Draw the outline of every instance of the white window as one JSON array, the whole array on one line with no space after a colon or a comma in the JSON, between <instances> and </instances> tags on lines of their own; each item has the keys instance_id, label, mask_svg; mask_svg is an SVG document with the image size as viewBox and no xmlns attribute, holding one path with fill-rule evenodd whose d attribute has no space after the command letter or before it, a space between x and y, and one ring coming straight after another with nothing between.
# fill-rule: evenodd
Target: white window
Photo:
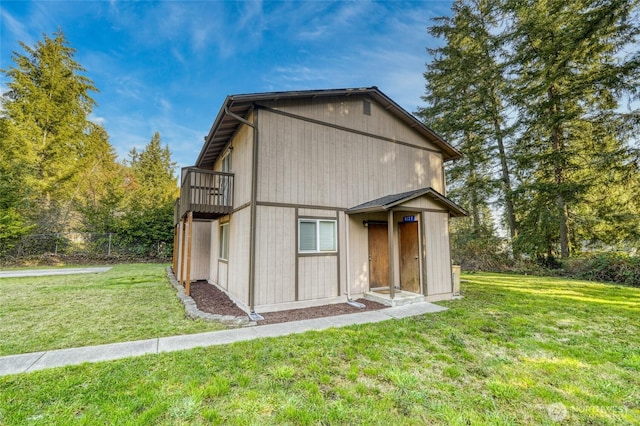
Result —
<instances>
[{"instance_id":1,"label":"white window","mask_svg":"<svg viewBox=\"0 0 640 426\"><path fill-rule=\"evenodd\" d=\"M220 225L219 241L220 242L219 247L219 258L223 260L228 260L229 233L229 222L224 224Z\"/></svg>"},{"instance_id":2,"label":"white window","mask_svg":"<svg viewBox=\"0 0 640 426\"><path fill-rule=\"evenodd\" d=\"M336 220L306 219L299 219L299 253L337 252L337 245Z\"/></svg>"}]
</instances>

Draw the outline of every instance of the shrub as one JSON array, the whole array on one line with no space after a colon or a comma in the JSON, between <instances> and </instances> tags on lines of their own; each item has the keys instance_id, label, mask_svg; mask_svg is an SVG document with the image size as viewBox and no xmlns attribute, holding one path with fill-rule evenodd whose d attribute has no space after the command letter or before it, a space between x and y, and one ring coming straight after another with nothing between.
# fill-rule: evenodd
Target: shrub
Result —
<instances>
[{"instance_id":1,"label":"shrub","mask_svg":"<svg viewBox=\"0 0 640 426\"><path fill-rule=\"evenodd\" d=\"M567 269L570 274L580 278L589 280L611 282L633 286L640 287L640 257L636 256L631 256L625 253L617 252L602 253L586 256L571 260L567 265Z\"/></svg>"}]
</instances>

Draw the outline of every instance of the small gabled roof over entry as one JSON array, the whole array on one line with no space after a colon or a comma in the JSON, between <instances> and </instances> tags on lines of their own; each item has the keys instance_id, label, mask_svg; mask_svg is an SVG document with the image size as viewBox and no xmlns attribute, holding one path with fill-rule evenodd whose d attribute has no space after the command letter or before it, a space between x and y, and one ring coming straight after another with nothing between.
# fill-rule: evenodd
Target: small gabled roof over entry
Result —
<instances>
[{"instance_id":1,"label":"small gabled roof over entry","mask_svg":"<svg viewBox=\"0 0 640 426\"><path fill-rule=\"evenodd\" d=\"M347 214L367 213L374 212L387 211L394 208L399 207L421 197L426 197L447 210L452 217L467 216L467 212L451 200L430 187L389 195L367 202L351 208L346 211Z\"/></svg>"}]
</instances>

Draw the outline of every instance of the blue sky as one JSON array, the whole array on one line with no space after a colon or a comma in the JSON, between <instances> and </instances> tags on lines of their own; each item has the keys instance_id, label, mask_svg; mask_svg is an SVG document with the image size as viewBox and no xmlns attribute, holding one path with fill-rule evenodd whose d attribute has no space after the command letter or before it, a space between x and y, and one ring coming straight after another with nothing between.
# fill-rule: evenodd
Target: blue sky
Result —
<instances>
[{"instance_id":1,"label":"blue sky","mask_svg":"<svg viewBox=\"0 0 640 426\"><path fill-rule=\"evenodd\" d=\"M294 90L376 86L410 112L421 106L425 83L423 75L428 57L425 49L439 44L425 32L432 18L450 14L451 1L393 2L340 2L318 1L296 2L162 1L50 1L32 2L3 0L0 5L1 43L0 68L12 67L12 51L22 52L19 41L32 46L46 33L50 36L60 27L76 52L75 58L101 91L93 96L99 104L90 118L106 127L118 155L123 159L132 147L144 147L157 130L164 143L169 145L173 159L180 167L193 164L211 125L225 97L230 94ZM2 89L7 86L3 75L0 81Z\"/></svg>"}]
</instances>

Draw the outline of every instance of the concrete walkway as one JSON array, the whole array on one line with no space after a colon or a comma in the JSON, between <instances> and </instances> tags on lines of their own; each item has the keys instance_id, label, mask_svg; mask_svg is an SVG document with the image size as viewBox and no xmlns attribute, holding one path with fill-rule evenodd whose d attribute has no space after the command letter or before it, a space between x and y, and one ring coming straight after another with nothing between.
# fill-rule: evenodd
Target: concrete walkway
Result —
<instances>
[{"instance_id":1,"label":"concrete walkway","mask_svg":"<svg viewBox=\"0 0 640 426\"><path fill-rule=\"evenodd\" d=\"M95 267L91 268L70 268L48 269L42 269L34 270L32 269L22 270L0 271L0 278L34 277L40 276L59 275L79 274L100 273L108 271L113 267Z\"/></svg>"},{"instance_id":2,"label":"concrete walkway","mask_svg":"<svg viewBox=\"0 0 640 426\"><path fill-rule=\"evenodd\" d=\"M0 376L15 374L57 367L93 362L106 361L149 354L155 354L230 343L268 337L275 337L301 333L311 330L323 330L334 327L341 327L358 324L372 323L443 311L447 308L426 302L357 313L299 321L251 327L239 328L196 334L167 337L111 344L48 351L0 357Z\"/></svg>"}]
</instances>

